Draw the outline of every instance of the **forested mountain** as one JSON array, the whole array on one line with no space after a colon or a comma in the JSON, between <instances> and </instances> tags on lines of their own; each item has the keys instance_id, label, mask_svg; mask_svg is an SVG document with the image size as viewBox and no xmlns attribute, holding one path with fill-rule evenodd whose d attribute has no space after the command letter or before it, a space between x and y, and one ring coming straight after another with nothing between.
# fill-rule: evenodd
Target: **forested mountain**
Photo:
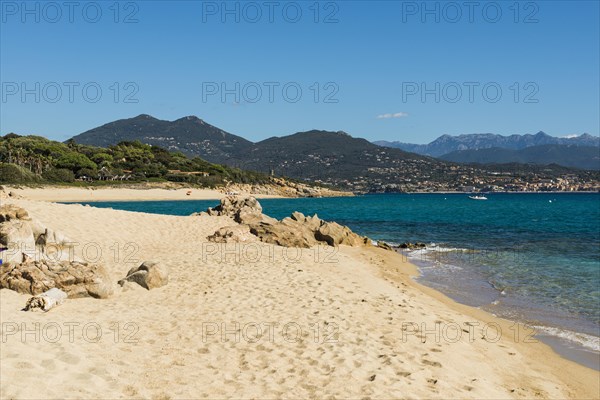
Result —
<instances>
[{"instance_id":1,"label":"forested mountain","mask_svg":"<svg viewBox=\"0 0 600 400\"><path fill-rule=\"evenodd\" d=\"M172 121L160 120L149 115L143 114L133 118L119 120L91 129L72 138L76 143L101 147L106 147L124 141L131 141L138 140L143 143L159 146L170 151L178 151L190 156L198 156L215 163L223 163L231 158L236 154L252 146L252 142L238 136L229 133L209 124L194 116L188 116Z\"/></svg>"}]
</instances>

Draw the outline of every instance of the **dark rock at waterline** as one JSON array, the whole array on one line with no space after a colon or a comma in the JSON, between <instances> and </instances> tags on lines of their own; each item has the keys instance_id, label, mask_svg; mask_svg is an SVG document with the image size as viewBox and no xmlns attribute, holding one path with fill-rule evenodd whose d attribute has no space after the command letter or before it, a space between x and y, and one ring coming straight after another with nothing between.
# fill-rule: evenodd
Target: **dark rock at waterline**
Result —
<instances>
[{"instance_id":1,"label":"dark rock at waterline","mask_svg":"<svg viewBox=\"0 0 600 400\"><path fill-rule=\"evenodd\" d=\"M413 250L426 248L426 244L421 242L412 243L410 242L406 242L404 243L403 243L398 246L400 249L404 249Z\"/></svg>"},{"instance_id":2,"label":"dark rock at waterline","mask_svg":"<svg viewBox=\"0 0 600 400\"><path fill-rule=\"evenodd\" d=\"M377 247L382 248L386 250L388 250L393 251L393 247L388 244L382 241L378 241L377 243Z\"/></svg>"}]
</instances>

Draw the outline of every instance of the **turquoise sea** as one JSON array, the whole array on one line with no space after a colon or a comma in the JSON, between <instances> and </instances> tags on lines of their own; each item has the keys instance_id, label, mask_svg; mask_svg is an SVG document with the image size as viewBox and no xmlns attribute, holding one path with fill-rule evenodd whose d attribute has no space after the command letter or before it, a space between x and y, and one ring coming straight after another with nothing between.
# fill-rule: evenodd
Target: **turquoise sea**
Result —
<instances>
[{"instance_id":1,"label":"turquoise sea","mask_svg":"<svg viewBox=\"0 0 600 400\"><path fill-rule=\"evenodd\" d=\"M421 270L420 281L445 293L458 301L485 309L499 316L527 323L560 352L596 369L600 369L600 238L600 194L490 194L487 201L475 201L462 194L403 194L369 195L346 198L268 199L260 200L266 214L278 218L287 217L293 210L346 224L360 234L395 244L418 241L428 243L427 249L406 253ZM118 202L84 203L99 207L163 214L186 215L216 205L217 201L148 201L144 202Z\"/></svg>"}]
</instances>

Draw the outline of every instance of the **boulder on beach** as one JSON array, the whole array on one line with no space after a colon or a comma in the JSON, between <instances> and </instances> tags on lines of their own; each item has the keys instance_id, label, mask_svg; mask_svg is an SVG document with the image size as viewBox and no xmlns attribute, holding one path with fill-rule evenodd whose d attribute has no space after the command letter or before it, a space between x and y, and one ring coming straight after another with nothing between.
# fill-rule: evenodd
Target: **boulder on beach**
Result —
<instances>
[{"instance_id":1,"label":"boulder on beach","mask_svg":"<svg viewBox=\"0 0 600 400\"><path fill-rule=\"evenodd\" d=\"M61 250L73 246L72 241L62 234L47 227L38 221L32 219L26 210L15 205L10 204L0 207L0 246L7 249L2 254L2 265L0 265L0 288L7 288L22 293L37 295L54 288L62 290L71 298L84 297L107 298L113 293L112 283L108 274L102 265L94 263L89 263L73 258L71 252Z\"/></svg>"},{"instance_id":2,"label":"boulder on beach","mask_svg":"<svg viewBox=\"0 0 600 400\"><path fill-rule=\"evenodd\" d=\"M0 223L13 220L27 220L27 221L31 220L26 210L20 207L13 204L8 204L0 207Z\"/></svg>"},{"instance_id":3,"label":"boulder on beach","mask_svg":"<svg viewBox=\"0 0 600 400\"><path fill-rule=\"evenodd\" d=\"M2 257L3 263L21 263L24 259L24 253L32 257L35 252L35 239L31 225L28 220L8 219L1 223L0 224L0 246L7 249L6 251L2 252ZM0 218L5 216L0 214Z\"/></svg>"},{"instance_id":4,"label":"boulder on beach","mask_svg":"<svg viewBox=\"0 0 600 400\"><path fill-rule=\"evenodd\" d=\"M126 277L118 282L122 287L127 282L134 282L149 290L163 286L168 283L169 271L165 266L156 262L146 261L139 266L129 270Z\"/></svg>"},{"instance_id":5,"label":"boulder on beach","mask_svg":"<svg viewBox=\"0 0 600 400\"><path fill-rule=\"evenodd\" d=\"M0 288L6 288L22 293L37 295L53 288L57 288L67 293L69 298L91 297L98 298L107 298L114 292L109 275L103 266L99 264L74 261L70 261L30 260L20 263L2 264L0 271Z\"/></svg>"},{"instance_id":6,"label":"boulder on beach","mask_svg":"<svg viewBox=\"0 0 600 400\"><path fill-rule=\"evenodd\" d=\"M15 199L19 199L23 198L23 197L12 191L8 191L2 186L0 186L0 199L2 200Z\"/></svg>"},{"instance_id":7,"label":"boulder on beach","mask_svg":"<svg viewBox=\"0 0 600 400\"><path fill-rule=\"evenodd\" d=\"M46 312L55 307L62 304L67 299L68 295L63 291L57 288L53 288L41 294L33 296L26 303L26 307L22 310L27 311L34 310L38 308Z\"/></svg>"}]
</instances>

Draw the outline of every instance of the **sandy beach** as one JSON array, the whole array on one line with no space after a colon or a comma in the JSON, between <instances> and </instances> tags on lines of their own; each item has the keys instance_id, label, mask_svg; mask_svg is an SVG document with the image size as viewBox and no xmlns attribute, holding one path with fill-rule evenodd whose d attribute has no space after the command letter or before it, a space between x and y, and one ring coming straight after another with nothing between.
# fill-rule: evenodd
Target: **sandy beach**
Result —
<instances>
[{"instance_id":1,"label":"sandy beach","mask_svg":"<svg viewBox=\"0 0 600 400\"><path fill-rule=\"evenodd\" d=\"M222 193L193 190L190 198L180 191L148 191L153 197L124 189L106 190L62 189L56 193L33 189L11 190L29 199L3 199L26 209L31 217L77 241L75 254L103 262L116 286L110 299L72 299L47 313L20 311L30 296L5 289L0 290L0 317L2 325L0 398L20 399L145 398L151 399L232 398L437 398L441 399L570 398L599 398L599 373L562 358L545 345L531 340L526 329L471 307L457 304L440 293L413 282L416 269L400 254L373 247L354 247L295 249L259 243L218 245L205 239L218 228L235 223L228 217L157 215L52 203L47 201L204 199L221 198ZM129 282L122 288L115 283L143 261L155 261L169 268L169 284L151 291Z\"/></svg>"},{"instance_id":2,"label":"sandy beach","mask_svg":"<svg viewBox=\"0 0 600 400\"><path fill-rule=\"evenodd\" d=\"M97 188L91 187L86 188L68 187L20 187L18 188L6 186L6 191L11 192L29 199L34 200L57 202L112 201L150 201L173 200L208 200L219 199L224 196L224 192L214 189L201 188L203 189L187 188L168 189L162 188L135 188L101 187ZM251 194L257 198L278 198L283 197L278 195L256 194ZM249 194L245 192L238 192L242 195Z\"/></svg>"}]
</instances>

